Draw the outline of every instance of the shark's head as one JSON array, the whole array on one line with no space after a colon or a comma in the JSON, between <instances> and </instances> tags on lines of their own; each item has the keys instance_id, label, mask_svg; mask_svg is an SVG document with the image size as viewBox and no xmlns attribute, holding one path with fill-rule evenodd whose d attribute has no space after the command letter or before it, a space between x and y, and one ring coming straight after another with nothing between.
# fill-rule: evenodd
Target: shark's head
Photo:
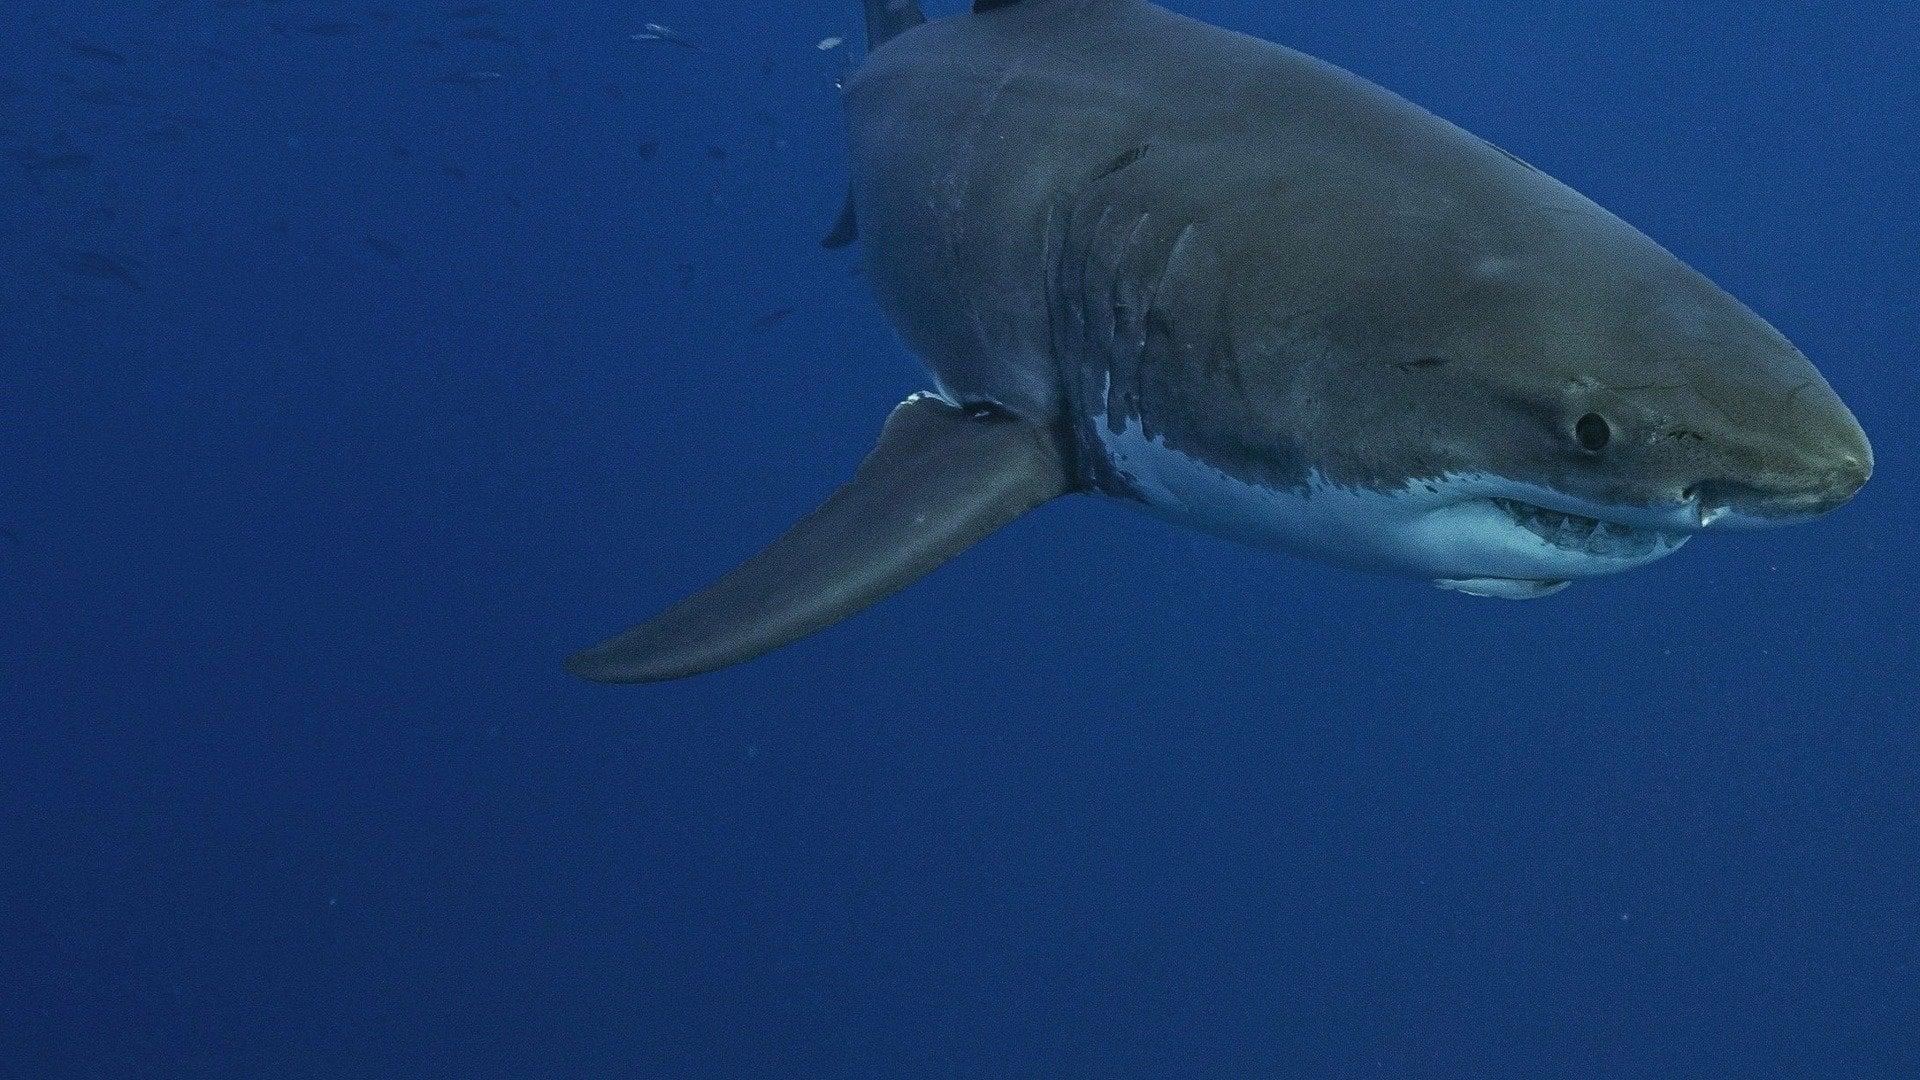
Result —
<instances>
[{"instance_id":1,"label":"shark's head","mask_svg":"<svg viewBox=\"0 0 1920 1080\"><path fill-rule=\"evenodd\" d=\"M1765 321L1646 237L1557 183L1502 157L1500 198L1457 199L1446 184L1405 184L1316 201L1314 211L1263 209L1219 226L1216 247L1243 268L1209 335L1232 344L1231 382L1203 424L1153 426L1109 441L1117 469L1146 500L1191 517L1203 501L1220 531L1284 544L1339 561L1411 574L1461 592L1518 598L1546 595L1573 581L1634 569L1671 554L1702 531L1800 522L1845 504L1869 478L1874 457L1860 425L1808 359ZM1173 450L1222 483L1260 487L1266 499L1223 498L1164 451ZM1284 255L1262 254L1261 236L1284 236Z\"/></svg>"}]
</instances>

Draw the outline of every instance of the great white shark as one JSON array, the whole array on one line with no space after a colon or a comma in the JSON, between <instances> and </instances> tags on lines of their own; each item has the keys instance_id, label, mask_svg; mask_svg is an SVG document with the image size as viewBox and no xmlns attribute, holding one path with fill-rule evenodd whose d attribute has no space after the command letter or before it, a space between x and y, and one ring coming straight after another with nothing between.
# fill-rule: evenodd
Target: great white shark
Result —
<instances>
[{"instance_id":1,"label":"great white shark","mask_svg":"<svg viewBox=\"0 0 1920 1080\"><path fill-rule=\"evenodd\" d=\"M1807 520L1847 502L1870 477L1873 451L1855 418L1806 357L1760 317L1633 227L1515 156L1350 73L1292 50L1182 17L1142 0L979 0L970 13L929 22L914 0L865 0L872 52L844 86L854 166L848 210L828 243L859 242L881 305L932 376L933 387L897 407L855 478L790 531L716 584L568 663L577 675L606 682L655 682L723 668L827 627L899 590L1024 513L1070 492L1103 494L1217 534L1488 597L1529 598L1661 560L1704 532Z\"/></svg>"}]
</instances>

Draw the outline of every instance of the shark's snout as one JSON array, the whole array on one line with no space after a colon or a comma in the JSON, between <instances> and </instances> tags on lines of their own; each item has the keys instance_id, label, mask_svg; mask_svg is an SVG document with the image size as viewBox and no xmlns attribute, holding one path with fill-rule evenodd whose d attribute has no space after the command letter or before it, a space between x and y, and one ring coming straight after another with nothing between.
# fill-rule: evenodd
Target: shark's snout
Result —
<instances>
[{"instance_id":1,"label":"shark's snout","mask_svg":"<svg viewBox=\"0 0 1920 1080\"><path fill-rule=\"evenodd\" d=\"M1798 455L1790 462L1747 477L1710 479L1697 485L1693 492L1699 503L1701 524L1757 527L1801 521L1831 512L1850 501L1867 483L1873 472L1873 454L1864 434L1857 427L1820 449Z\"/></svg>"}]
</instances>

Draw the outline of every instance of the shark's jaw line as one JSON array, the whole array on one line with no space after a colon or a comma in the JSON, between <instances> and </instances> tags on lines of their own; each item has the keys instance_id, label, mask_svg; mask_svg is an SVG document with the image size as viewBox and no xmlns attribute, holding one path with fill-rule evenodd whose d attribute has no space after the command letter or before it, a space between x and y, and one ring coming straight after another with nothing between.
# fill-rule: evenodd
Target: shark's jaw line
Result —
<instances>
[{"instance_id":1,"label":"shark's jaw line","mask_svg":"<svg viewBox=\"0 0 1920 1080\"><path fill-rule=\"evenodd\" d=\"M1454 591L1517 600L1553 594L1576 580L1619 573L1647 565L1677 551L1702 526L1697 506L1685 504L1667 508L1601 506L1539 485L1479 472L1413 480L1379 490L1334 485L1316 472L1301 489L1283 490L1250 483L1143 434L1136 421L1116 433L1098 420L1094 422L1111 464L1133 495L1159 515L1236 540L1359 568L1413 575Z\"/></svg>"},{"instance_id":2,"label":"shark's jaw line","mask_svg":"<svg viewBox=\"0 0 1920 1080\"><path fill-rule=\"evenodd\" d=\"M1488 499L1494 508L1507 516L1516 524L1553 546L1598 557L1630 560L1643 558L1663 545L1675 546L1686 541L1684 532L1644 527L1615 520L1572 513L1513 498L1494 496Z\"/></svg>"}]
</instances>

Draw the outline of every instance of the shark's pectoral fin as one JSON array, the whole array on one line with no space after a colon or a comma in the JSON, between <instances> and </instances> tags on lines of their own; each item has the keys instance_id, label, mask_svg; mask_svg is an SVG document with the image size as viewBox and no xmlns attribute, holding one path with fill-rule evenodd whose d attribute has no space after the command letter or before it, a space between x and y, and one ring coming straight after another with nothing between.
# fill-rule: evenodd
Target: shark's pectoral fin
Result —
<instances>
[{"instance_id":1,"label":"shark's pectoral fin","mask_svg":"<svg viewBox=\"0 0 1920 1080\"><path fill-rule=\"evenodd\" d=\"M1005 414L964 410L934 396L921 393L894 409L877 446L847 485L763 551L703 591L612 640L569 658L572 673L601 682L651 682L695 675L747 660L837 623L909 585L1006 524L1068 491L1070 483L1055 433Z\"/></svg>"}]
</instances>

